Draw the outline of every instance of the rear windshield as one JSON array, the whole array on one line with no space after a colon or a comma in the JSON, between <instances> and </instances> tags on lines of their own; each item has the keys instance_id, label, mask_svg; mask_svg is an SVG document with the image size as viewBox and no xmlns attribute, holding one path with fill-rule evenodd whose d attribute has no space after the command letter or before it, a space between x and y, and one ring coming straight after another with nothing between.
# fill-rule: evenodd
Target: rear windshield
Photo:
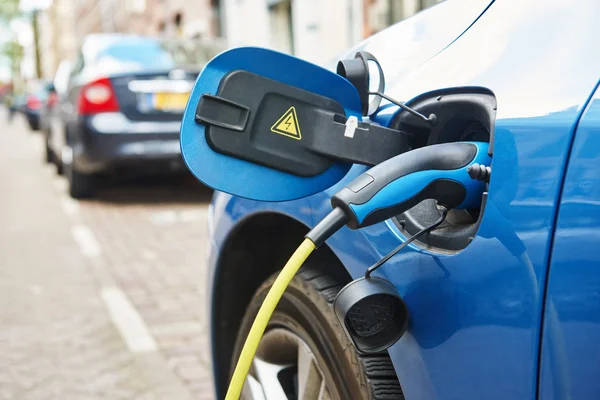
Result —
<instances>
[{"instance_id":1,"label":"rear windshield","mask_svg":"<svg viewBox=\"0 0 600 400\"><path fill-rule=\"evenodd\" d=\"M174 58L166 49L162 47L160 42L155 40L146 40L126 39L109 45L97 53L95 60L95 64L119 64L123 67L129 67L133 69L144 68L171 68L175 67L175 62Z\"/></svg>"},{"instance_id":2,"label":"rear windshield","mask_svg":"<svg viewBox=\"0 0 600 400\"><path fill-rule=\"evenodd\" d=\"M153 69L170 69L176 67L188 66L201 68L213 55L192 42L180 41L165 41L149 38L121 38L120 40L105 44L94 56L93 64L111 69L126 70Z\"/></svg>"}]
</instances>

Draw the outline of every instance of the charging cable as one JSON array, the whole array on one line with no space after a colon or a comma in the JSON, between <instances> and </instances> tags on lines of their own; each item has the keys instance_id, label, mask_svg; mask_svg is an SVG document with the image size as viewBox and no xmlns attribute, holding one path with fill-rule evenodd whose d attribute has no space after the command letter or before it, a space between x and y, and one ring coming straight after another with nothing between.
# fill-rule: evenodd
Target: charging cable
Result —
<instances>
[{"instance_id":1,"label":"charging cable","mask_svg":"<svg viewBox=\"0 0 600 400\"><path fill-rule=\"evenodd\" d=\"M315 250L315 244L309 239L305 239L285 265L276 279L262 304L252 325L241 352L228 389L225 400L235 400L239 399L247 375L250 368L257 349L268 323L278 303L291 280L307 258Z\"/></svg>"},{"instance_id":2,"label":"charging cable","mask_svg":"<svg viewBox=\"0 0 600 400\"><path fill-rule=\"evenodd\" d=\"M489 165L491 160L487 153L488 143L462 142L428 146L407 152L385 161L360 175L331 198L333 210L306 235L304 240L285 265L273 284L261 306L244 344L232 377L225 399L236 400L240 397L244 383L260 341L272 314L292 278L312 252L345 225L353 229L357 229L386 220L407 210L425 199L435 199L443 205L442 216L434 224L415 235L367 270L367 277L377 268L412 241L442 224L449 208L475 208L479 206L486 183L470 178L468 171L472 164Z\"/></svg>"}]
</instances>

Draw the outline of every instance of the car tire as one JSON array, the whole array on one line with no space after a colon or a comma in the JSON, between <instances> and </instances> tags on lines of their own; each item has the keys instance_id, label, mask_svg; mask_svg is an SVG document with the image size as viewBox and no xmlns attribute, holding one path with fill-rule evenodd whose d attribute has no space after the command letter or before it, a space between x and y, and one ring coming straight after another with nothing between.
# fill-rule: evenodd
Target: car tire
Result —
<instances>
[{"instance_id":1,"label":"car tire","mask_svg":"<svg viewBox=\"0 0 600 400\"><path fill-rule=\"evenodd\" d=\"M39 120L32 118L28 118L28 123L31 131L39 131L40 129L40 125Z\"/></svg>"},{"instance_id":2,"label":"car tire","mask_svg":"<svg viewBox=\"0 0 600 400\"><path fill-rule=\"evenodd\" d=\"M254 396L257 382L263 392L270 391L260 379L261 374L260 365L275 363L286 363L291 366L294 361L284 360L282 354L293 354L294 350L286 349L297 338L299 351L307 345L321 378L314 374L310 375L315 382L307 386L300 383L309 381L298 372L290 379L297 384L292 391L285 391L287 398L295 398L303 386L304 398L315 399L369 399L373 400L396 399L404 399L401 387L388 354L384 352L374 355L363 355L359 354L341 327L333 311L333 300L344 285L325 272L326 266L310 260L292 280L280 301L269 323L261 342L242 395L241 399L252 399L261 395ZM274 274L256 292L247 309L239 331L234 350L233 367L236 362L244 342L260 306L276 277ZM276 381L290 390L281 377L286 375L278 374L278 379L264 379L272 384ZM307 359L297 354L295 371L306 371L306 361L301 368L297 359ZM286 398L276 394L264 398ZM319 395L315 394L315 385L320 385ZM306 395L307 391L313 395Z\"/></svg>"},{"instance_id":3,"label":"car tire","mask_svg":"<svg viewBox=\"0 0 600 400\"><path fill-rule=\"evenodd\" d=\"M45 144L44 159L45 163L49 164L52 163L56 164L56 158L52 151L52 150L49 145L49 136L47 133L44 135L45 139L44 140Z\"/></svg>"},{"instance_id":4,"label":"car tire","mask_svg":"<svg viewBox=\"0 0 600 400\"><path fill-rule=\"evenodd\" d=\"M54 153L55 157L54 162L56 166L56 171L58 175L63 176L65 173L65 164L62 157L62 152L58 153Z\"/></svg>"},{"instance_id":5,"label":"car tire","mask_svg":"<svg viewBox=\"0 0 600 400\"><path fill-rule=\"evenodd\" d=\"M92 196L94 192L95 187L95 183L94 176L81 173L75 170L72 165L65 165L63 166L68 182L68 187L69 195L73 198L77 199L88 198Z\"/></svg>"}]
</instances>

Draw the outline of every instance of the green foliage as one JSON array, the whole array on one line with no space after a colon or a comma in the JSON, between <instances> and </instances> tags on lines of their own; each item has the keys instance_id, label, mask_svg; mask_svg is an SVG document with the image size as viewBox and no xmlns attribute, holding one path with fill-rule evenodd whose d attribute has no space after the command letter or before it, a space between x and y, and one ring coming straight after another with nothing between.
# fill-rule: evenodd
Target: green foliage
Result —
<instances>
[{"instance_id":1,"label":"green foliage","mask_svg":"<svg viewBox=\"0 0 600 400\"><path fill-rule=\"evenodd\" d=\"M9 62L13 83L13 88L15 88L17 83L16 79L20 76L20 65L23 58L23 48L18 41L10 38L11 35L6 35L9 30L9 25L12 20L21 16L22 14L19 7L20 0L0 0L0 32L2 37L0 37L0 58L7 58Z\"/></svg>"},{"instance_id":2,"label":"green foliage","mask_svg":"<svg viewBox=\"0 0 600 400\"><path fill-rule=\"evenodd\" d=\"M2 53L12 60L21 60L23 56L23 47L18 41L15 40L4 43L1 47Z\"/></svg>"},{"instance_id":3,"label":"green foliage","mask_svg":"<svg viewBox=\"0 0 600 400\"><path fill-rule=\"evenodd\" d=\"M6 22L16 17L20 14L19 5L19 0L0 0L0 22Z\"/></svg>"},{"instance_id":4,"label":"green foliage","mask_svg":"<svg viewBox=\"0 0 600 400\"><path fill-rule=\"evenodd\" d=\"M18 76L20 76L20 66L23 56L23 47L18 41L14 40L0 44L0 57L4 56L8 58L10 62L10 68L12 72L13 79Z\"/></svg>"}]
</instances>

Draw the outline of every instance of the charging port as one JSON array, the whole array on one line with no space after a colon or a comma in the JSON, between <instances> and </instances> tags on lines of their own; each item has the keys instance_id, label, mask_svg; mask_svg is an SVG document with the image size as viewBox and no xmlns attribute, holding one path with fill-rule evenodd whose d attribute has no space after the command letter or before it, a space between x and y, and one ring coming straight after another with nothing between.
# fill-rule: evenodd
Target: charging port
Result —
<instances>
[{"instance_id":1,"label":"charging port","mask_svg":"<svg viewBox=\"0 0 600 400\"><path fill-rule=\"evenodd\" d=\"M489 89L478 87L466 87L444 89L424 94L406 104L424 115L434 113L437 117L437 124L432 126L405 112L398 112L390 127L416 133L414 139L415 147L451 142L467 141L490 142L490 156L493 151L493 140L496 111L496 98ZM436 230L420 238L416 243L431 250L447 253L457 252L465 248L472 240L478 230L485 205L486 193L484 193L481 208L465 210L451 210L448 214L445 222ZM413 235L428 226L441 216L434 200L425 200L393 219L394 222L404 235L408 237Z\"/></svg>"}]
</instances>

